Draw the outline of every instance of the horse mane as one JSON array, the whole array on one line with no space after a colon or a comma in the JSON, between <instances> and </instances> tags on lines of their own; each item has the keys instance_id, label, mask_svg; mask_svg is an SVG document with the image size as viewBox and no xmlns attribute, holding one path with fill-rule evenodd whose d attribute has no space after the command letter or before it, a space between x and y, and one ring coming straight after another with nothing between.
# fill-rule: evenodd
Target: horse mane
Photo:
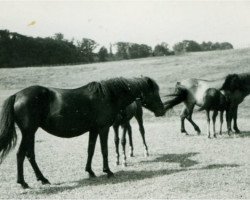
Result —
<instances>
[{"instance_id":1,"label":"horse mane","mask_svg":"<svg viewBox=\"0 0 250 200\"><path fill-rule=\"evenodd\" d=\"M239 75L237 74L231 74L227 75L223 84L221 88L221 90L228 90L232 92L236 90L238 90L243 91L244 89L243 83Z\"/></svg>"},{"instance_id":2,"label":"horse mane","mask_svg":"<svg viewBox=\"0 0 250 200\"><path fill-rule=\"evenodd\" d=\"M152 79L148 77L134 78L129 78L120 77L116 78L113 78L105 80L99 81L101 82L92 82L88 84L88 88L92 91L106 97L111 95L114 96L122 92L126 92L131 94L132 96L136 96L141 92L148 92L153 91L151 92L159 91L159 87L156 82Z\"/></svg>"}]
</instances>

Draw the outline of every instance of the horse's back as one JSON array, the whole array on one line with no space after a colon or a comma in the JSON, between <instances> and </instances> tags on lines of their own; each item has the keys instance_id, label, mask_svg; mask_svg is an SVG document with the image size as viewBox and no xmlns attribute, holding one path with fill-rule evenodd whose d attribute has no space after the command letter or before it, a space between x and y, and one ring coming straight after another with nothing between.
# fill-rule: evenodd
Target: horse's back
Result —
<instances>
[{"instance_id":1,"label":"horse's back","mask_svg":"<svg viewBox=\"0 0 250 200\"><path fill-rule=\"evenodd\" d=\"M187 101L192 102L193 102L199 106L202 106L204 102L204 96L207 90L210 88L220 89L223 83L223 80L217 80L209 81L209 80L190 78L192 79L187 79L180 82L180 85L186 89L188 93L187 97Z\"/></svg>"}]
</instances>

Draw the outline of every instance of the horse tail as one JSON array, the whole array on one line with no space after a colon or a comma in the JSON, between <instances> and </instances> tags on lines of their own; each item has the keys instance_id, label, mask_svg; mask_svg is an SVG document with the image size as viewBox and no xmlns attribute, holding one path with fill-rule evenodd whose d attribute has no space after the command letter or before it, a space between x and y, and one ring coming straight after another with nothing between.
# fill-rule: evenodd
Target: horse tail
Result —
<instances>
[{"instance_id":1,"label":"horse tail","mask_svg":"<svg viewBox=\"0 0 250 200\"><path fill-rule=\"evenodd\" d=\"M173 96L173 98L172 99L165 102L164 101L164 106L166 111L170 109L184 101L187 97L188 92L187 92L186 88L182 87L179 82L177 82L175 90L176 91L172 94L166 95L169 96Z\"/></svg>"},{"instance_id":2,"label":"horse tail","mask_svg":"<svg viewBox=\"0 0 250 200\"><path fill-rule=\"evenodd\" d=\"M15 128L14 110L15 96L16 95L13 95L9 97L9 98L5 100L3 104L2 109L0 116L0 165L4 159L12 148L16 145L17 136Z\"/></svg>"}]
</instances>

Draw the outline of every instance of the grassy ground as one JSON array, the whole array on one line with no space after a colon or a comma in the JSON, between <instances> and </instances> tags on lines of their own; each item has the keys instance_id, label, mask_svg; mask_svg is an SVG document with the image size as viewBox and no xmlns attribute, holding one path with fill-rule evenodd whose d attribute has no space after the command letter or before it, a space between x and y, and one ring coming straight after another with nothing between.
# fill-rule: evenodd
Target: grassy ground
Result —
<instances>
[{"instance_id":1,"label":"grassy ground","mask_svg":"<svg viewBox=\"0 0 250 200\"><path fill-rule=\"evenodd\" d=\"M206 127L204 113L194 113L194 120L199 124L203 135L197 136L191 126L187 123L187 129L191 135L186 137L179 132L180 124L178 115L181 108L181 104L163 118L156 118L150 113L145 111L144 117L147 140L150 154L147 158L143 157L143 147L137 125L134 120L132 121L135 151L135 158L128 158L128 167L115 166L115 155L112 130L110 131L109 144L109 151L110 167L115 173L115 178L109 179L102 173L102 159L98 143L93 161L93 169L99 177L95 179L89 179L84 170L87 154L88 133L74 139L63 139L51 136L39 128L36 138L36 156L38 164L47 178L51 181L52 185L48 186L43 186L36 182L34 174L28 162L25 162L25 179L33 189L23 190L16 184L16 148L9 155L5 161L0 167L0 198L143 198L250 198L249 184L250 161L249 157L250 153L250 126L249 122L250 116L250 98L248 97L240 106L238 123L243 134L229 137L225 133L217 139L208 139L205 133ZM71 88L81 86L93 80L99 80L117 76L133 77L143 75L152 77L159 83L162 95L169 93L173 88L177 80L193 77L207 79L215 79L230 73L250 72L250 48L240 50L220 51L205 53L195 53L179 56L152 58L88 65L34 68L6 69L0 69L0 105L6 97L27 86L37 84L56 87Z\"/></svg>"}]
</instances>

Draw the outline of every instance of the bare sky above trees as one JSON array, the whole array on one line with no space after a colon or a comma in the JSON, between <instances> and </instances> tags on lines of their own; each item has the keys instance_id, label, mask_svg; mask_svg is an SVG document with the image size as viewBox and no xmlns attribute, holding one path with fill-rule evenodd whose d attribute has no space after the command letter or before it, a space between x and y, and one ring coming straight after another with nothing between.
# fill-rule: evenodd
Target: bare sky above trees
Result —
<instances>
[{"instance_id":1,"label":"bare sky above trees","mask_svg":"<svg viewBox=\"0 0 250 200\"><path fill-rule=\"evenodd\" d=\"M140 43L144 43L153 46L163 41L168 43L171 47L175 43L185 39L194 40L198 42L206 41L219 42L227 41L233 44L235 48L246 47L250 47L250 1L233 1L229 2L225 1L178 1L174 2L170 1L114 1L0 1L0 29L7 29L12 32L16 32L27 35L44 37L51 36L59 32L63 33L66 39L74 38L78 40L82 38L91 38L101 45L122 41Z\"/></svg>"}]
</instances>

